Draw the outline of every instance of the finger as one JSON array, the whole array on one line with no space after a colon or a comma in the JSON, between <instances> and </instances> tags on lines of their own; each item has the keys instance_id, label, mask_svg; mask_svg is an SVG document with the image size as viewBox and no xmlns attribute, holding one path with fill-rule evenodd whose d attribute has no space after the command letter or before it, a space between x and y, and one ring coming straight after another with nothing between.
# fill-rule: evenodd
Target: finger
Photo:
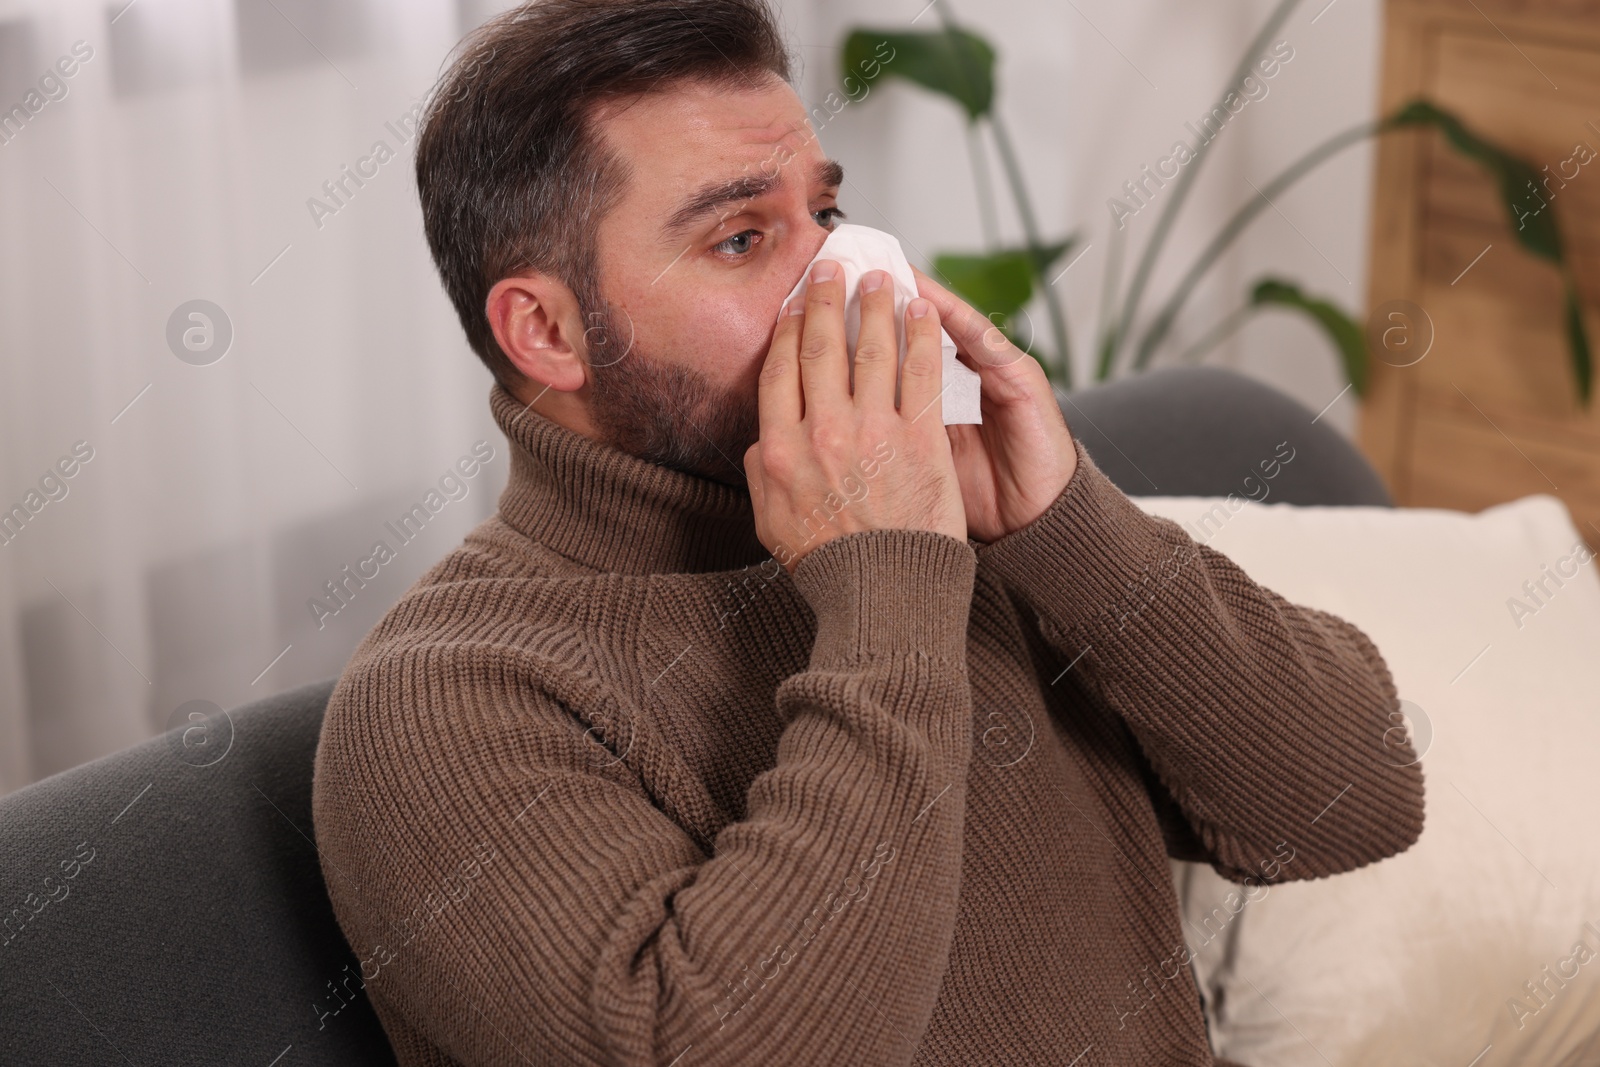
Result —
<instances>
[{"instance_id":1,"label":"finger","mask_svg":"<svg viewBox=\"0 0 1600 1067\"><path fill-rule=\"evenodd\" d=\"M982 394L986 403L1010 404L1031 403L1036 395L1049 388L1048 379L1038 361L1019 348L989 319L940 283L913 267L920 294L932 302L938 311L943 326L968 364L980 374Z\"/></svg>"},{"instance_id":2,"label":"finger","mask_svg":"<svg viewBox=\"0 0 1600 1067\"><path fill-rule=\"evenodd\" d=\"M805 295L804 327L799 350L801 387L807 413L819 408L834 409L849 402L849 368L844 329L844 310L845 298L842 266L833 261L822 261L813 269L812 278ZM826 281L818 281L818 268L830 264L834 272Z\"/></svg>"},{"instance_id":3,"label":"finger","mask_svg":"<svg viewBox=\"0 0 1600 1067\"><path fill-rule=\"evenodd\" d=\"M1001 366L1011 363L1022 354L988 318L954 293L930 277L913 268L920 294L931 301L937 310L943 327L955 342L959 350L968 355L980 366Z\"/></svg>"},{"instance_id":4,"label":"finger","mask_svg":"<svg viewBox=\"0 0 1600 1067\"><path fill-rule=\"evenodd\" d=\"M861 282L860 313L860 329L854 363L854 394L858 410L892 411L899 358L898 329L894 307L895 295L891 277L885 270L875 270L863 275ZM880 286L869 293L867 286L875 280Z\"/></svg>"},{"instance_id":5,"label":"finger","mask_svg":"<svg viewBox=\"0 0 1600 1067\"><path fill-rule=\"evenodd\" d=\"M930 418L934 426L942 426L942 352L939 334L940 321L933 304L921 297L908 303L906 314L907 354L901 369L901 389L900 414L913 422Z\"/></svg>"},{"instance_id":6,"label":"finger","mask_svg":"<svg viewBox=\"0 0 1600 1067\"><path fill-rule=\"evenodd\" d=\"M802 403L798 356L804 321L804 302L796 299L791 306L782 310L758 380L758 408L760 435L766 438L773 431L797 424L802 416Z\"/></svg>"},{"instance_id":7,"label":"finger","mask_svg":"<svg viewBox=\"0 0 1600 1067\"><path fill-rule=\"evenodd\" d=\"M761 463L760 444L758 440L747 449L743 458L747 489L751 497L752 509L757 517L764 515L765 484Z\"/></svg>"}]
</instances>

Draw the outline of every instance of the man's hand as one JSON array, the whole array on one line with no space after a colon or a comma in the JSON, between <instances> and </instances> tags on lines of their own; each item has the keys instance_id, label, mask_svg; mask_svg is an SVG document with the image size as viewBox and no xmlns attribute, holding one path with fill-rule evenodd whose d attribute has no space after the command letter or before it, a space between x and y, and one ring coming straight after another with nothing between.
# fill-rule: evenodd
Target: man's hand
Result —
<instances>
[{"instance_id":1,"label":"man's hand","mask_svg":"<svg viewBox=\"0 0 1600 1067\"><path fill-rule=\"evenodd\" d=\"M900 367L892 291L886 271L869 272L862 282L860 330L854 364L854 395L844 327L844 281L837 262L823 261L816 266L834 270L825 281L815 271L803 300L781 315L758 381L760 436L744 458L759 539L792 574L804 554L828 541L853 532L877 529L931 530L965 541L967 525L950 445L936 410L943 386L938 314L926 301L912 301L906 316L907 356ZM900 380L900 407L895 404L897 374Z\"/></svg>"},{"instance_id":2,"label":"man's hand","mask_svg":"<svg viewBox=\"0 0 1600 1067\"><path fill-rule=\"evenodd\" d=\"M1035 520L1059 497L1076 469L1076 451L1053 390L1039 362L1016 347L982 314L921 271L913 268L921 296L932 301L964 361L981 375L981 425L961 424L946 426L958 475L969 537L987 544Z\"/></svg>"}]
</instances>

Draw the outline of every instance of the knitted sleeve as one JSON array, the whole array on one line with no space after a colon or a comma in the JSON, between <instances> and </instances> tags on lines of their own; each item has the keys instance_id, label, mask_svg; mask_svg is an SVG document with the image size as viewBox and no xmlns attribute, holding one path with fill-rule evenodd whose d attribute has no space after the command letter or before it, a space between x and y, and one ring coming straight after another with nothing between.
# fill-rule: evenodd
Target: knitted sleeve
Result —
<instances>
[{"instance_id":1,"label":"knitted sleeve","mask_svg":"<svg viewBox=\"0 0 1600 1067\"><path fill-rule=\"evenodd\" d=\"M625 763L596 761L593 741L573 726L570 702L597 698L584 681L519 664L514 648L456 650L477 656L468 670L437 646L419 647L362 674L318 753L315 819L330 896L401 1063L688 1065L910 1063L928 1025L947 965L956 918L972 721L965 638L976 564L971 544L930 531L888 530L842 536L808 553L792 576L816 614L816 638L807 668L779 684L775 711L784 724L774 764L753 778L743 819L725 826L707 848L652 799ZM433 706L434 713L392 715L379 710L395 699ZM375 723L438 723L367 737Z\"/></svg>"},{"instance_id":2,"label":"knitted sleeve","mask_svg":"<svg viewBox=\"0 0 1600 1067\"><path fill-rule=\"evenodd\" d=\"M1395 685L1379 651L1359 628L1331 614L1295 605L1253 581L1225 555L1196 542L1176 523L1146 514L1117 489L1076 442L1079 466L1061 495L1036 521L976 550L980 565L992 567L1008 589L1036 613L1041 635L1067 663L1078 691L1112 709L1130 728L1146 761L1152 801L1174 858L1209 861L1225 877L1314 878L1356 868L1405 850L1420 837L1424 817L1422 769L1394 726L1401 721Z\"/></svg>"}]
</instances>

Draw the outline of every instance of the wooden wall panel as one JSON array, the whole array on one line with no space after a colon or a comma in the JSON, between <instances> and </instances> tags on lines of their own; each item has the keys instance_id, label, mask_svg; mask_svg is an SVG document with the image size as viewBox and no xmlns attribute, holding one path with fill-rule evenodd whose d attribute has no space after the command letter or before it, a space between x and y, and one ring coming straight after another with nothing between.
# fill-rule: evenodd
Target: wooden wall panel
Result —
<instances>
[{"instance_id":1,"label":"wooden wall panel","mask_svg":"<svg viewBox=\"0 0 1600 1067\"><path fill-rule=\"evenodd\" d=\"M1362 443L1401 503L1474 510L1531 493L1554 493L1565 501L1590 542L1600 548L1600 399L1586 409L1578 403L1562 325L1562 289L1556 269L1522 250L1490 178L1430 130L1386 135L1377 152L1368 308L1404 299L1423 308L1435 334L1427 357L1411 366L1390 366L1379 346L1362 426ZM1454 112L1473 128L1552 174L1548 190L1540 190L1556 213L1586 310L1591 339L1600 343L1600 0L1390 0L1387 10L1381 105L1385 114L1421 95ZM1578 145L1596 154L1588 164L1572 163Z\"/></svg>"}]
</instances>

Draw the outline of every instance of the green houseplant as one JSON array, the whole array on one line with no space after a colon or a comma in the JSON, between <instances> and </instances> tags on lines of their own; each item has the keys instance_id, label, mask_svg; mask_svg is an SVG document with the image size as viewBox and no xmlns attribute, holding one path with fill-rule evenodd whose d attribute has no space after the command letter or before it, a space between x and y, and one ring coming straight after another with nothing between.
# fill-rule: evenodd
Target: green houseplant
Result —
<instances>
[{"instance_id":1,"label":"green houseplant","mask_svg":"<svg viewBox=\"0 0 1600 1067\"><path fill-rule=\"evenodd\" d=\"M955 24L944 3L939 3L941 29L911 33L859 27L846 34L842 46L843 67L870 81L887 77L903 79L955 101L966 113L968 146L989 247L981 252L942 253L934 257L934 273L1012 336L1014 315L1040 293L1047 310L1056 354L1033 353L1054 383L1069 391L1074 385L1066 309L1050 280L1053 266L1081 242L1077 234L1049 239L1041 232L1011 136L995 105L996 49L978 34ZM1521 248L1557 269L1565 286L1564 324L1575 388L1586 405L1592 394L1592 360L1578 295L1552 210L1520 211L1538 174L1536 168L1476 133L1450 112L1419 98L1388 116L1344 129L1306 152L1246 200L1214 235L1152 315L1140 318L1149 283L1188 194L1209 153L1210 140L1198 145L1165 192L1162 210L1127 279L1123 280L1124 228L1113 228L1097 328L1096 381L1144 370L1170 340L1173 325L1205 274L1274 197L1332 156L1363 140L1403 129L1432 128L1454 149L1484 169L1494 180ZM1307 315L1333 343L1345 375L1358 395L1366 393L1369 359L1366 332L1353 316L1330 301L1304 292L1294 281L1268 276L1257 280L1240 306L1206 330L1184 356L1197 359L1262 309L1277 306ZM992 138L1025 235L1023 247L997 248L988 164L979 133L985 126ZM1300 0L1280 0L1243 54L1229 85L1239 85ZM895 49L890 63L868 63L883 41Z\"/></svg>"}]
</instances>

